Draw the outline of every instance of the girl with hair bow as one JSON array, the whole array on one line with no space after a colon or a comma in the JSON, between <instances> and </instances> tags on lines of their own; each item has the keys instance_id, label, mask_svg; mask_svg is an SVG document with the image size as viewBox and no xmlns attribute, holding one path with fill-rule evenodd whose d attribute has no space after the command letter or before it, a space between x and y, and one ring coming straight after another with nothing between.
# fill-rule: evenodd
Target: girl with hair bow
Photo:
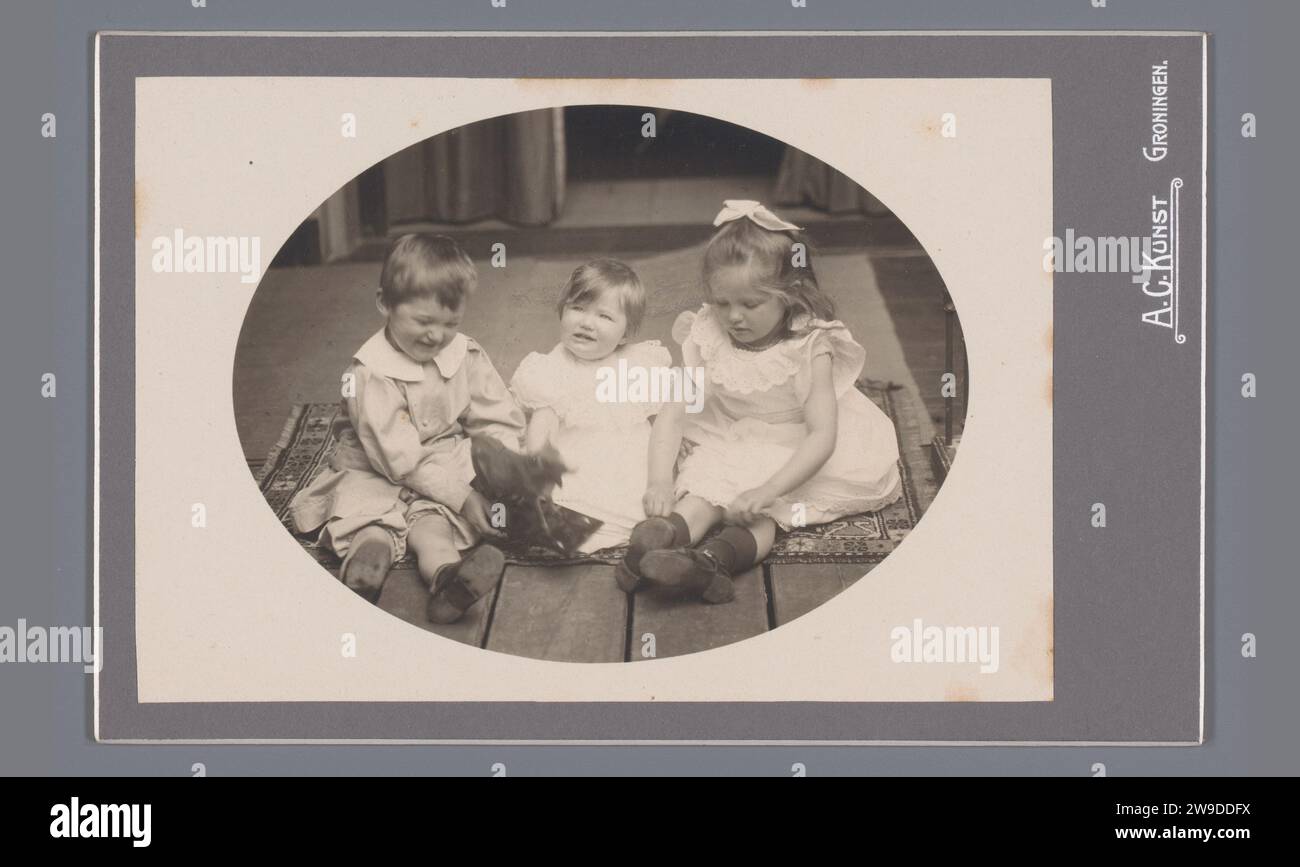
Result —
<instances>
[{"instance_id":1,"label":"girl with hair bow","mask_svg":"<svg viewBox=\"0 0 1300 867\"><path fill-rule=\"evenodd\" d=\"M773 546L776 530L828 522L850 514L880 509L901 496L896 433L890 418L855 387L866 353L835 315L832 302L819 287L803 231L753 200L727 200L713 223L719 227L706 248L703 266L704 306L679 315L672 336L682 345L684 365L705 368L703 410L689 415L682 404L666 405L653 424L647 489L643 502L648 517L634 528L626 558L615 571L621 588L632 593L645 582L679 588L717 604L734 598L733 578L763 560ZM725 529L701 544L707 533L721 522ZM674 479L674 465L684 444L686 454Z\"/></svg>"}]
</instances>

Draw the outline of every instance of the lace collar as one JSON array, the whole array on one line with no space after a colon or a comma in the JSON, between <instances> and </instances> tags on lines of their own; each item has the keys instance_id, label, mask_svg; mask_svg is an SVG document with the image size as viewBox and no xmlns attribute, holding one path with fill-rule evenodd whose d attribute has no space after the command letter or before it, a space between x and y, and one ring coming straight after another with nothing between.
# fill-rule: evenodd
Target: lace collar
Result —
<instances>
[{"instance_id":1,"label":"lace collar","mask_svg":"<svg viewBox=\"0 0 1300 867\"><path fill-rule=\"evenodd\" d=\"M738 348L713 315L711 306L706 304L696 313L689 336L699 347L710 381L730 391L744 394L768 390L787 381L797 373L802 365L801 348L813 331L809 327L816 322L805 316L798 317L792 324L793 335L766 348L755 350Z\"/></svg>"}]
</instances>

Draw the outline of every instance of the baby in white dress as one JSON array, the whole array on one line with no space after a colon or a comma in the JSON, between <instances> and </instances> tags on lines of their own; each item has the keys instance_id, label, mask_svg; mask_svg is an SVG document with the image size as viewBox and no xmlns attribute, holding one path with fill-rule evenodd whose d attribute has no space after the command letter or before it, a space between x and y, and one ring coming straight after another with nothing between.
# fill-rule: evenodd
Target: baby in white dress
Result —
<instances>
[{"instance_id":1,"label":"baby in white dress","mask_svg":"<svg viewBox=\"0 0 1300 867\"><path fill-rule=\"evenodd\" d=\"M661 404L649 392L624 387L631 376L648 382L647 372L655 368L667 369L672 364L670 352L657 341L629 343L639 328L646 306L646 293L634 270L619 261L604 259L582 265L571 274L558 305L561 340L548 354L530 353L520 364L509 386L520 406L530 413L524 447L534 454L548 442L555 446L568 469L552 496L553 502L603 522L595 534L578 547L584 553L627 543L634 526L646 516L643 502L647 484L647 459L651 430L649 419L659 413Z\"/></svg>"}]
</instances>

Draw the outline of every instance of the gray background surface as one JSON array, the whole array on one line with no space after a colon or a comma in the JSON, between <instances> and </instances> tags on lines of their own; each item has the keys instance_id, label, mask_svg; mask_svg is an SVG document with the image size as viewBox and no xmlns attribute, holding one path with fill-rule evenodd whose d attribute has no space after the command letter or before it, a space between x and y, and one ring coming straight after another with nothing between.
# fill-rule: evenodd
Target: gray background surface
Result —
<instances>
[{"instance_id":1,"label":"gray background surface","mask_svg":"<svg viewBox=\"0 0 1300 867\"><path fill-rule=\"evenodd\" d=\"M814 773L1016 773L1087 774L1092 762L1106 761L1109 773L1296 773L1294 678L1287 675L1300 638L1281 621L1296 609L1297 588L1282 555L1295 465L1282 448L1295 395L1282 363L1286 320L1297 304L1279 235L1288 224L1281 209L1298 181L1281 157L1294 149L1295 120L1287 110L1296 52L1288 43L1297 13L1269 4L1124 3L1096 11L1084 0L908 10L905 3L854 4L811 1L811 9L790 9L786 3L659 4L627 10L590 3L513 4L508 10L493 10L487 0L452 4L376 3L335 12L320 3L230 4L195 11L186 0L153 3L37 6L5 11L0 86L5 90L3 244L8 269L1 326L5 375L0 380L6 410L1 533L7 554L0 591L0 622L89 623L90 259L90 68L93 31L106 28L243 29L916 29L1205 29L1211 31L1211 225L1210 494L1207 745L1201 748L957 748L197 747L106 747L90 744L87 679L75 666L6 665L0 668L5 724L0 743L0 770L12 773L189 773L191 762L203 761L211 773L486 773L493 762L506 762L512 774L662 772L785 774L796 760ZM1260 397L1244 402L1237 389L1244 370L1260 375ZM1244 110L1260 114L1260 138L1241 139L1238 118ZM46 370L59 373L59 398L41 400L38 379ZM1259 635L1260 658L1243 661L1237 647L1244 631ZM59 113L59 139L39 137L39 116L46 110Z\"/></svg>"},{"instance_id":2,"label":"gray background surface","mask_svg":"<svg viewBox=\"0 0 1300 867\"><path fill-rule=\"evenodd\" d=\"M1194 338L1178 346L1171 331L1140 325L1151 304L1126 274L1062 272L1053 279L1053 597L1054 697L1053 702L712 702L224 703L138 703L135 649L135 551L135 445L136 381L155 372L134 370L137 239L133 235L135 199L136 83L141 77L174 75L661 76L741 78L762 89L764 77L982 77L1051 78L1054 236L1149 233L1152 194L1166 198L1172 177L1200 178L1201 36L731 36L685 37L353 36L347 38L108 34L100 38L101 391L101 501L106 504L100 524L100 619L105 633L99 733L105 740L322 739L662 741L869 741L1195 743L1199 732L1200 257L1198 195L1184 196L1178 211L1194 230L1181 233L1178 254L1185 270L1180 327ZM1170 152L1158 165L1141 158L1140 147L1149 140L1151 67L1168 66ZM1104 500L1111 518L1104 531L1090 527L1090 505ZM1015 435L1009 418L982 417L996 436ZM977 213L952 213L954 233L986 219ZM1016 539L989 539L1014 569ZM999 508L996 494L947 508ZM1034 283L998 286L1005 293L1039 291ZM1037 241L1022 252L1037 265L1043 252ZM1020 386L1048 398L1039 382Z\"/></svg>"}]
</instances>

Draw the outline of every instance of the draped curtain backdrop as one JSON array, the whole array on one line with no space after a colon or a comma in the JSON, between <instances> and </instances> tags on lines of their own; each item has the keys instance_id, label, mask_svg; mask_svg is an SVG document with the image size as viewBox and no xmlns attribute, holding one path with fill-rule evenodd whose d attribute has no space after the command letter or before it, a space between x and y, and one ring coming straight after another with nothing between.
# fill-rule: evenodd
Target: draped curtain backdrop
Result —
<instances>
[{"instance_id":1,"label":"draped curtain backdrop","mask_svg":"<svg viewBox=\"0 0 1300 867\"><path fill-rule=\"evenodd\" d=\"M563 203L565 172L563 110L543 109L481 121L420 142L383 161L387 219L390 226L402 222L463 223L493 218L520 225L546 225L559 216Z\"/></svg>"},{"instance_id":2,"label":"draped curtain backdrop","mask_svg":"<svg viewBox=\"0 0 1300 867\"><path fill-rule=\"evenodd\" d=\"M814 207L832 213L861 212L870 215L889 214L888 208L854 181L822 162L792 147L786 147L775 184L774 202L779 205Z\"/></svg>"}]
</instances>

